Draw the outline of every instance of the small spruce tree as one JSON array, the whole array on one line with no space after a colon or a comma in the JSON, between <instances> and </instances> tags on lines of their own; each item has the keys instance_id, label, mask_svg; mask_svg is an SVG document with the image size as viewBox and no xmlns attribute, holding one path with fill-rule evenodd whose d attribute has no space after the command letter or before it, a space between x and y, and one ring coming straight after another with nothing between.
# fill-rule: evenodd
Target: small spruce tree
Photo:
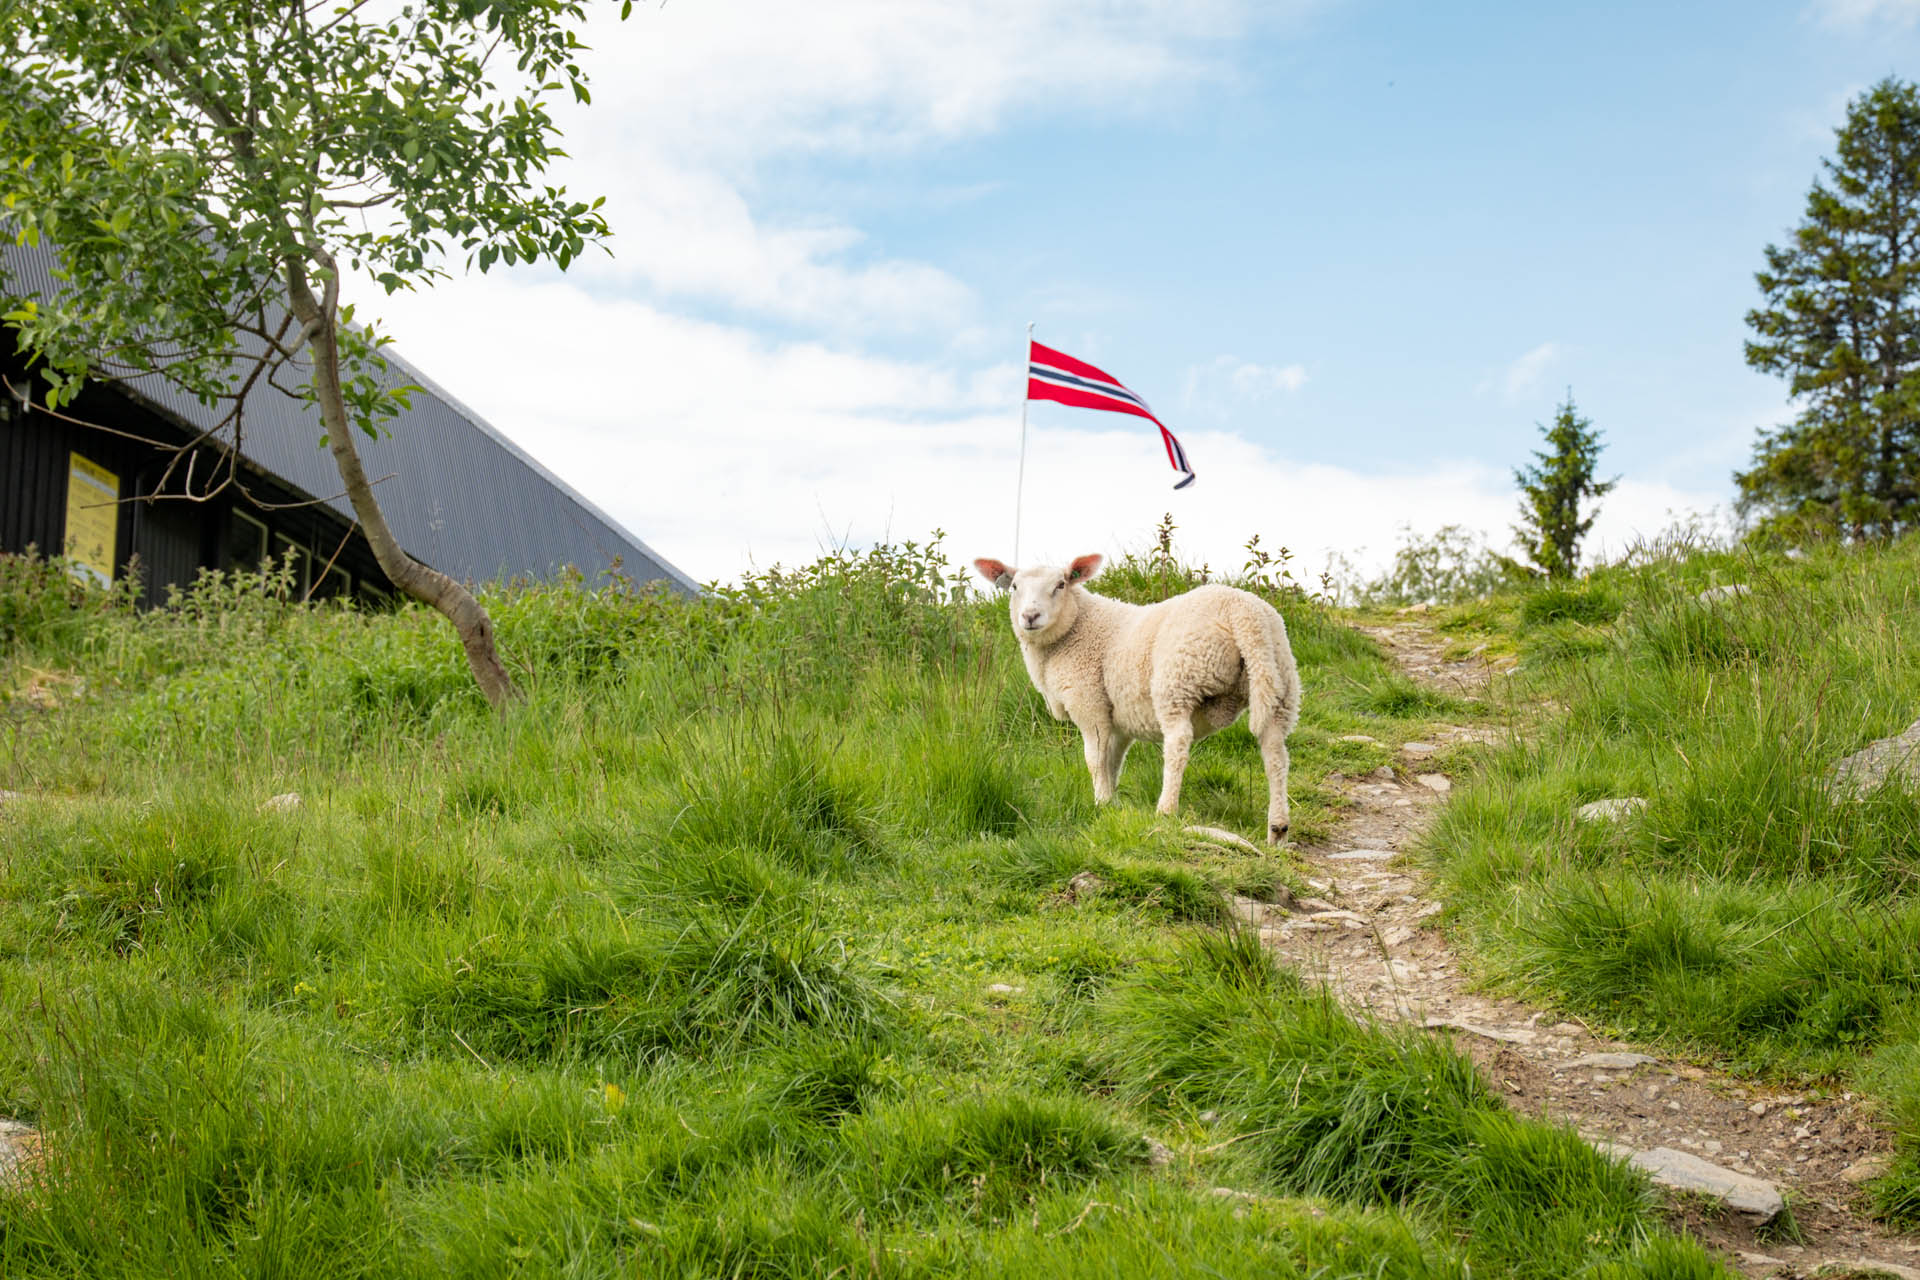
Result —
<instances>
[{"instance_id":1,"label":"small spruce tree","mask_svg":"<svg viewBox=\"0 0 1920 1280\"><path fill-rule=\"evenodd\" d=\"M1581 518L1582 501L1602 497L1613 489L1619 480L1595 481L1595 467L1602 443L1590 420L1579 416L1570 389L1565 402L1559 406L1552 424L1540 427L1549 450L1535 452L1536 464L1514 471L1522 495L1521 523L1514 529L1534 567L1553 578L1571 577L1577 568L1579 543L1593 524L1598 507L1590 508L1585 518Z\"/></svg>"}]
</instances>

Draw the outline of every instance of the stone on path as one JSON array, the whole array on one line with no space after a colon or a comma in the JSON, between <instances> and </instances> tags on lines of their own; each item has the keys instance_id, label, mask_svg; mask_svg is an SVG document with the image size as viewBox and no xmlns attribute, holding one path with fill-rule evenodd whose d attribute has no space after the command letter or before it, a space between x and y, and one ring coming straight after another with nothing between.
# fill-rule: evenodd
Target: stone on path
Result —
<instances>
[{"instance_id":1,"label":"stone on path","mask_svg":"<svg viewBox=\"0 0 1920 1280\"><path fill-rule=\"evenodd\" d=\"M1602 1142L1596 1148L1647 1173L1656 1185L1708 1196L1721 1201L1757 1226L1772 1222L1784 1209L1784 1199L1775 1184L1716 1165L1683 1151L1661 1146L1643 1151L1619 1144Z\"/></svg>"},{"instance_id":2,"label":"stone on path","mask_svg":"<svg viewBox=\"0 0 1920 1280\"><path fill-rule=\"evenodd\" d=\"M1277 918L1284 919L1288 912L1283 908L1240 895L1232 895L1229 899L1229 907L1231 915L1242 923L1258 928Z\"/></svg>"},{"instance_id":3,"label":"stone on path","mask_svg":"<svg viewBox=\"0 0 1920 1280\"><path fill-rule=\"evenodd\" d=\"M1575 813L1576 820L1583 822L1606 821L1618 821L1642 812L1648 807L1648 800L1638 796L1603 799L1580 806Z\"/></svg>"},{"instance_id":4,"label":"stone on path","mask_svg":"<svg viewBox=\"0 0 1920 1280\"><path fill-rule=\"evenodd\" d=\"M1836 764L1830 774L1828 789L1836 798L1853 798L1872 791L1892 777L1910 787L1920 786L1920 719L1899 734L1878 740Z\"/></svg>"},{"instance_id":5,"label":"stone on path","mask_svg":"<svg viewBox=\"0 0 1920 1280\"><path fill-rule=\"evenodd\" d=\"M1441 774L1430 773L1417 775L1415 781L1427 789L1440 794L1448 793L1451 789L1452 784L1449 778Z\"/></svg>"},{"instance_id":6,"label":"stone on path","mask_svg":"<svg viewBox=\"0 0 1920 1280\"><path fill-rule=\"evenodd\" d=\"M1440 749L1436 744L1417 741L1409 741L1401 745L1400 753L1414 760L1421 760L1429 758L1435 754Z\"/></svg>"},{"instance_id":7,"label":"stone on path","mask_svg":"<svg viewBox=\"0 0 1920 1280\"><path fill-rule=\"evenodd\" d=\"M1560 1065L1560 1069L1571 1069L1586 1068L1608 1070L1628 1070L1640 1066L1657 1064L1657 1059L1649 1055L1627 1052L1601 1052L1587 1054Z\"/></svg>"},{"instance_id":8,"label":"stone on path","mask_svg":"<svg viewBox=\"0 0 1920 1280\"><path fill-rule=\"evenodd\" d=\"M1896 1280L1920 1280L1920 1269L1903 1265L1866 1259L1858 1259L1850 1261L1836 1261L1820 1264L1812 1273L1815 1277L1830 1276L1865 1279L1869 1277L1892 1277Z\"/></svg>"},{"instance_id":9,"label":"stone on path","mask_svg":"<svg viewBox=\"0 0 1920 1280\"><path fill-rule=\"evenodd\" d=\"M1186 833L1194 835L1249 852L1263 855L1265 851L1250 841L1232 832L1214 826L1190 825L1183 828Z\"/></svg>"},{"instance_id":10,"label":"stone on path","mask_svg":"<svg viewBox=\"0 0 1920 1280\"><path fill-rule=\"evenodd\" d=\"M1500 1042L1521 1045L1532 1045L1539 1035L1534 1029L1521 1027L1507 1028L1490 1027L1464 1020L1439 1017L1425 1019L1422 1025L1425 1029L1440 1029L1457 1030Z\"/></svg>"},{"instance_id":11,"label":"stone on path","mask_svg":"<svg viewBox=\"0 0 1920 1280\"><path fill-rule=\"evenodd\" d=\"M1328 855L1329 860L1358 862L1387 861L1398 856L1397 852L1390 850L1366 849L1356 849L1340 852L1336 852Z\"/></svg>"},{"instance_id":12,"label":"stone on path","mask_svg":"<svg viewBox=\"0 0 1920 1280\"><path fill-rule=\"evenodd\" d=\"M1891 1171L1895 1161L1890 1155L1876 1154L1867 1156L1843 1169L1839 1176L1844 1181L1857 1185L1879 1178Z\"/></svg>"}]
</instances>

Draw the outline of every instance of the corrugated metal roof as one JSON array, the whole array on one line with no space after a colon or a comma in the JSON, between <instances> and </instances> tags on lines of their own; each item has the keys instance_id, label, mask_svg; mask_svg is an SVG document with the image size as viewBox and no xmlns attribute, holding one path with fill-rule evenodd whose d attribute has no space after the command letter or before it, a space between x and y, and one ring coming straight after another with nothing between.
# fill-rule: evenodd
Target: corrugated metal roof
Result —
<instances>
[{"instance_id":1,"label":"corrugated metal roof","mask_svg":"<svg viewBox=\"0 0 1920 1280\"><path fill-rule=\"evenodd\" d=\"M378 440L358 439L363 462L391 528L409 554L458 579L481 582L520 576L546 579L572 564L592 580L616 563L636 583L664 579L683 591L698 592L697 584L388 347L385 352L394 383L414 383L424 388ZM240 455L309 497L323 500L350 521L354 518L330 454L319 443L323 430L315 406L261 382L248 394ZM57 295L52 250L0 242L0 296ZM155 376L128 383L144 400L197 431L211 430L224 410L207 408ZM231 446L231 432L216 437Z\"/></svg>"}]
</instances>

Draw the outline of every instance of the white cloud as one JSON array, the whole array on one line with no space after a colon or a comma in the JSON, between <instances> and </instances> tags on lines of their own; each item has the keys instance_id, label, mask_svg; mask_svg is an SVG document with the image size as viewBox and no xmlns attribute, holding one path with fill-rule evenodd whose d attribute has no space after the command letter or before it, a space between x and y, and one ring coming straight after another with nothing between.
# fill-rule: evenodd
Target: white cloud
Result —
<instances>
[{"instance_id":1,"label":"white cloud","mask_svg":"<svg viewBox=\"0 0 1920 1280\"><path fill-rule=\"evenodd\" d=\"M968 371L869 357L812 342L775 343L735 328L685 319L635 301L595 300L571 284L457 281L430 295L390 299L384 309L404 353L677 565L702 580L733 577L752 563L808 559L834 543L921 537L942 527L956 556L1010 556L1019 433L1016 371L1010 362ZM1303 577L1338 549L1373 567L1389 559L1402 523L1424 531L1452 522L1478 528L1504 544L1515 501L1507 472L1472 464L1409 460L1404 470L1372 476L1333 466L1298 464L1229 431L1183 432L1200 481L1178 493L1152 427L1042 404L1032 408L1021 556L1030 561L1094 550L1112 554L1143 547L1162 512L1173 512L1186 555L1237 571L1248 536L1293 548ZM1626 483L1606 500L1595 541L1663 527L1667 510L1704 506L1696 496L1663 486ZM494 377L510 340L516 367L567 371L537 382ZM566 316L567 324L527 324L527 316Z\"/></svg>"},{"instance_id":2,"label":"white cloud","mask_svg":"<svg viewBox=\"0 0 1920 1280\"><path fill-rule=\"evenodd\" d=\"M863 232L831 220L810 226L770 226L754 215L741 191L716 174L695 171L645 156L629 167L609 195L608 211L616 229L611 264L589 259L593 273L617 285L644 284L662 295L714 301L766 317L841 332L915 332L966 324L976 306L972 290L948 273L928 264L893 258L862 257Z\"/></svg>"},{"instance_id":3,"label":"white cloud","mask_svg":"<svg viewBox=\"0 0 1920 1280\"><path fill-rule=\"evenodd\" d=\"M571 156L554 171L576 194L606 196L613 262L591 254L576 269L614 289L643 289L838 334L952 331L975 321L973 290L938 266L889 255L839 212L772 207L763 171L771 158L788 165L809 155L862 156L979 136L1021 113L1087 110L1140 112L1164 108L1167 95L1230 77L1237 39L1256 25L1304 12L1321 0L1261 5L1252 0L984 0L959 7L944 0L847 0L801 5L784 0L641 5L624 24L601 12L589 30L593 105L553 104Z\"/></svg>"},{"instance_id":4,"label":"white cloud","mask_svg":"<svg viewBox=\"0 0 1920 1280\"><path fill-rule=\"evenodd\" d=\"M1264 5L1248 0L980 0L961 6L942 0L850 0L800 5L787 0L731 0L724 4L679 3L641 7L627 23L597 22L592 33L598 120L630 120L633 131L668 147L742 159L797 147L861 151L979 134L1000 127L1013 112L1094 105L1146 110L1141 91L1175 83L1194 84L1227 73L1232 45L1255 23L1302 12L1310 6L1300 0Z\"/></svg>"},{"instance_id":5,"label":"white cloud","mask_svg":"<svg viewBox=\"0 0 1920 1280\"><path fill-rule=\"evenodd\" d=\"M1904 28L1913 26L1920 17L1920 0L1816 0L1809 11L1820 21L1830 26L1857 27L1881 21Z\"/></svg>"},{"instance_id":6,"label":"white cloud","mask_svg":"<svg viewBox=\"0 0 1920 1280\"><path fill-rule=\"evenodd\" d=\"M1275 397L1299 391L1309 381L1305 365L1294 363L1282 365L1261 364L1222 354L1207 364L1191 366L1186 370L1181 404L1185 414L1202 416L1223 423L1232 423L1238 415Z\"/></svg>"},{"instance_id":7,"label":"white cloud","mask_svg":"<svg viewBox=\"0 0 1920 1280\"><path fill-rule=\"evenodd\" d=\"M1486 378L1476 385L1476 394L1485 395L1497 390L1505 402L1516 402L1534 395L1543 389L1547 372L1564 353L1564 348L1549 340L1531 349L1513 361L1498 375Z\"/></svg>"}]
</instances>

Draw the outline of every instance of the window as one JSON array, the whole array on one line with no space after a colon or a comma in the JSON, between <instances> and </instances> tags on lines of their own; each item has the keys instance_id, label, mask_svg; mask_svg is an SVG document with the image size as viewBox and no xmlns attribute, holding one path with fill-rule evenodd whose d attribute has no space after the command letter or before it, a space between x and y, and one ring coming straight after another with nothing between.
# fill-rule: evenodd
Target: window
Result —
<instances>
[{"instance_id":1,"label":"window","mask_svg":"<svg viewBox=\"0 0 1920 1280\"><path fill-rule=\"evenodd\" d=\"M258 570L267 553L269 533L264 523L236 509L231 514L224 546L224 567L232 571L254 572Z\"/></svg>"}]
</instances>

